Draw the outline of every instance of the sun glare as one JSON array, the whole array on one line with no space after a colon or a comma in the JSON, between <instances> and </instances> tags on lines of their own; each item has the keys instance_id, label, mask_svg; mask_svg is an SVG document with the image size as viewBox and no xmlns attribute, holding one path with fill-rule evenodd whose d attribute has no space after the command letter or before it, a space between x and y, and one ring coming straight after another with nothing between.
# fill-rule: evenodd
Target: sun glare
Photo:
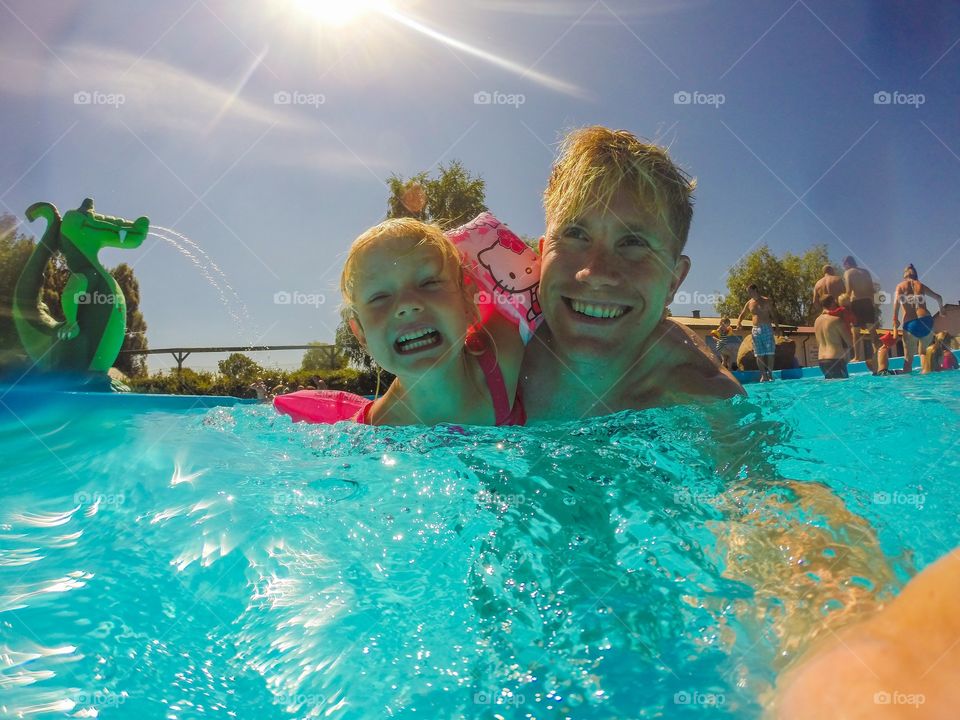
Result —
<instances>
[{"instance_id":1,"label":"sun glare","mask_svg":"<svg viewBox=\"0 0 960 720\"><path fill-rule=\"evenodd\" d=\"M343 27L370 13L390 9L390 3L386 0L295 0L295 5L322 24L337 27Z\"/></svg>"}]
</instances>

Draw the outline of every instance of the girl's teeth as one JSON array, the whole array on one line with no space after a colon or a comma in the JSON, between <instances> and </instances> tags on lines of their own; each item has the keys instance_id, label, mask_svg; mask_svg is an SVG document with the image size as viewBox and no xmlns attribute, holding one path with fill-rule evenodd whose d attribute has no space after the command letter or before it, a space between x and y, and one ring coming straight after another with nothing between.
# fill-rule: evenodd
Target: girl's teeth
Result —
<instances>
[{"instance_id":1,"label":"girl's teeth","mask_svg":"<svg viewBox=\"0 0 960 720\"><path fill-rule=\"evenodd\" d=\"M424 329L409 333L403 335L397 339L397 343L402 343L419 338L425 335L435 332L432 328L424 328Z\"/></svg>"}]
</instances>

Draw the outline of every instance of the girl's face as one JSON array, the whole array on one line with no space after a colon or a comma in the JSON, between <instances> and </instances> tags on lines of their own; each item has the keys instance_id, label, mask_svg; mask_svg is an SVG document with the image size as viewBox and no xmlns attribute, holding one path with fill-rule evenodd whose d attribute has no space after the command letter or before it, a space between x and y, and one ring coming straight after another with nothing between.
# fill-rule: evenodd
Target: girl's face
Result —
<instances>
[{"instance_id":1,"label":"girl's face","mask_svg":"<svg viewBox=\"0 0 960 720\"><path fill-rule=\"evenodd\" d=\"M369 353L383 368L396 375L420 374L435 366L459 358L472 316L458 281L460 268L449 264L445 267L440 252L434 248L418 244L417 238L390 238L365 249L359 259L354 290L354 306L357 322L352 324L354 331Z\"/></svg>"}]
</instances>

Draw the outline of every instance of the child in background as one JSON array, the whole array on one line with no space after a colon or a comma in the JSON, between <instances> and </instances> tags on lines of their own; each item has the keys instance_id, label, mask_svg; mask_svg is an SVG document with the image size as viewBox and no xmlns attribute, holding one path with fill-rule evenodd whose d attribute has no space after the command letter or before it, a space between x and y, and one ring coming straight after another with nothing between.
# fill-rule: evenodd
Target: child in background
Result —
<instances>
[{"instance_id":1,"label":"child in background","mask_svg":"<svg viewBox=\"0 0 960 720\"><path fill-rule=\"evenodd\" d=\"M710 335L715 338L717 351L720 357L721 363L727 369L732 370L736 368L736 361L732 345L732 331L731 322L729 317L722 317L717 328L710 332Z\"/></svg>"},{"instance_id":2,"label":"child in background","mask_svg":"<svg viewBox=\"0 0 960 720\"><path fill-rule=\"evenodd\" d=\"M922 363L922 372L925 373L958 368L958 362L950 347L951 339L949 335L945 332L939 332L934 336L934 340L921 359Z\"/></svg>"},{"instance_id":3,"label":"child in background","mask_svg":"<svg viewBox=\"0 0 960 720\"><path fill-rule=\"evenodd\" d=\"M439 227L408 218L390 219L366 231L352 244L341 277L344 315L358 340L379 365L397 377L383 396L372 401L341 391L309 391L276 398L275 408L298 419L329 423L345 420L377 425L398 425L452 423L484 425L514 425L526 422L517 387L524 346L516 325L495 311L481 326L473 288L466 280L458 249Z\"/></svg>"},{"instance_id":4,"label":"child in background","mask_svg":"<svg viewBox=\"0 0 960 720\"><path fill-rule=\"evenodd\" d=\"M897 344L897 339L892 333L888 332L879 337L881 345L877 355L877 370L876 375L881 376L901 374L901 370L889 370L889 359Z\"/></svg>"}]
</instances>

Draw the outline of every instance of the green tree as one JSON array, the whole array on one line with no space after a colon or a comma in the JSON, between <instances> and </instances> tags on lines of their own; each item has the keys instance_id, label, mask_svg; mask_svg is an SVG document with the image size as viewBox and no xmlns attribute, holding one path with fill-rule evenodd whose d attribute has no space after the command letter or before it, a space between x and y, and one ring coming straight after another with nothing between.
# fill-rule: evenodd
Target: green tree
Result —
<instances>
[{"instance_id":1,"label":"green tree","mask_svg":"<svg viewBox=\"0 0 960 720\"><path fill-rule=\"evenodd\" d=\"M301 364L301 370L306 371L333 370L342 369L347 366L349 359L345 353L335 345L331 346L325 343L313 342L307 344L311 347L304 353Z\"/></svg>"},{"instance_id":2,"label":"green tree","mask_svg":"<svg viewBox=\"0 0 960 720\"><path fill-rule=\"evenodd\" d=\"M445 230L461 225L487 209L485 203L485 182L482 178L472 176L459 160L452 160L448 166L439 165L437 177L431 179L427 172L421 172L406 180L397 175L392 175L388 181L389 192L387 218L410 217L435 223ZM418 207L416 187L425 191L425 205Z\"/></svg>"},{"instance_id":3,"label":"green tree","mask_svg":"<svg viewBox=\"0 0 960 720\"><path fill-rule=\"evenodd\" d=\"M126 333L121 350L147 350L148 346L146 334L147 325L139 308L140 304L140 296L139 283L131 267L124 262L110 271L117 282L125 298L126 310ZM147 375L146 355L119 354L113 366L129 377L140 377Z\"/></svg>"},{"instance_id":4,"label":"green tree","mask_svg":"<svg viewBox=\"0 0 960 720\"><path fill-rule=\"evenodd\" d=\"M250 357L242 353L233 353L225 359L218 362L218 369L221 374L230 380L242 384L246 384L254 382L263 372L263 368Z\"/></svg>"},{"instance_id":5,"label":"green tree","mask_svg":"<svg viewBox=\"0 0 960 720\"><path fill-rule=\"evenodd\" d=\"M26 359L26 354L21 348L12 315L13 295L16 282L34 247L33 237L17 231L17 219L12 215L6 213L0 216L0 365L6 364L21 363Z\"/></svg>"},{"instance_id":6,"label":"green tree","mask_svg":"<svg viewBox=\"0 0 960 720\"><path fill-rule=\"evenodd\" d=\"M750 284L757 284L762 294L773 298L776 313L781 323L789 325L810 325L814 319L815 311L812 307L812 288L822 275L822 266L830 262L826 245L816 245L801 255L787 253L781 258L776 257L766 244L747 255L729 271L727 282L728 291L724 300L717 304L717 311L736 319L749 297L747 289Z\"/></svg>"},{"instance_id":7,"label":"green tree","mask_svg":"<svg viewBox=\"0 0 960 720\"><path fill-rule=\"evenodd\" d=\"M348 322L344 319L339 324L336 331L335 344L339 351L347 358L349 363L360 369L368 371L376 369L376 364L372 358L362 346L350 328Z\"/></svg>"}]
</instances>

